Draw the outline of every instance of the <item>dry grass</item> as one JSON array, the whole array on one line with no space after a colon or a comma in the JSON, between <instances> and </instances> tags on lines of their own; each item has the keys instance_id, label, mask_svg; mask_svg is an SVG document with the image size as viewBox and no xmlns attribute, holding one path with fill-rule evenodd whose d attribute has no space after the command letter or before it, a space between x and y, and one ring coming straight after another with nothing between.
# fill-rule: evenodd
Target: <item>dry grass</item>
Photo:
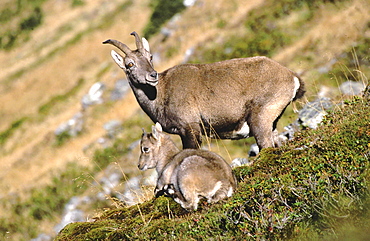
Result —
<instances>
[{"instance_id":1,"label":"dry grass","mask_svg":"<svg viewBox=\"0 0 370 241\"><path fill-rule=\"evenodd\" d=\"M0 73L0 113L2 117L0 124L0 131L6 130L12 122L24 116L31 117L33 121L29 121L16 131L0 150L0 156L2 160L0 164L0 186L1 194L27 189L35 185L47 182L53 171L62 168L68 161L75 160L88 165L89 159L82 151L84 146L94 141L105 133L101 125L111 119L125 119L130 117L133 112L139 108L132 94L127 98L114 104L111 110L100 116L94 116L94 120L87 120L89 124L85 133L58 149L53 147L53 132L60 124L66 121L81 109L80 100L94 82L103 81L109 88L113 86L115 80L124 76L121 70L115 69L104 74L98 79L98 74L104 64L114 64L110 61L109 54L110 49L100 43L109 37L116 37L128 42L134 42L127 33L133 30L132 25L138 30L142 28L148 15L147 2L134 3L127 12L141 18L144 21L140 22L133 18L128 18L123 26L123 20L120 16L116 23L104 29L98 29L83 37L75 44L67 46L56 55L37 65L38 59L66 43L70 38L90 21L79 21L74 23L75 29L68 33L69 37L62 37L55 45L45 42L45 48L39 50L45 54L33 51L32 45L57 35L60 24L73 20L77 16L93 12L101 7L104 1L90 1L81 8L77 8L69 13L69 3L60 4L50 8L45 13L45 29L41 28L35 32L31 40L22 46L9 52L0 52L0 64L8 67ZM38 117L38 108L54 96L63 93L75 85L82 76L86 80L84 85L76 95L68 99L60 111L45 117L40 121ZM30 67L25 74L10 81L8 79L11 73ZM18 56L23 56L24 60L15 61ZM125 1L114 1L116 6Z\"/></svg>"},{"instance_id":2,"label":"dry grass","mask_svg":"<svg viewBox=\"0 0 370 241\"><path fill-rule=\"evenodd\" d=\"M64 1L49 1L46 5L44 24L32 34L31 40L18 48L8 52L0 52L0 65L7 67L0 72L0 131L6 130L12 122L22 117L32 117L32 121L28 121L16 131L0 150L0 195L12 192L20 192L33 186L48 182L53 170L62 168L69 161L73 160L85 165L91 165L89 156L82 152L82 148L103 134L102 124L111 119L127 120L139 107L131 93L126 99L113 104L101 115L90 116L87 121L88 125L84 133L59 148L54 148L51 143L53 139L53 130L80 110L80 99L94 82L102 81L111 87L116 79L124 77L124 73L113 64L109 55L110 48L100 43L107 38L116 38L134 48L134 38L128 34L134 31L141 32L149 16L148 0L142 1L133 1L131 6L116 18L112 24L102 28L96 28L81 37L74 44L66 45L68 41L91 26L87 23L96 24L99 19L94 18L92 14L97 12L103 14L125 1L87 0L85 5L71 10L68 3ZM189 48L210 43L222 44L224 37L245 30L243 25L249 11L263 3L263 0L217 1L205 0L184 11L181 19L176 22L171 38L163 42L163 35L159 34L150 40L152 51L160 54L162 61L154 66L160 71L183 61L184 54ZM293 69L305 71L304 78L309 88L319 84L310 82L314 75L312 63L304 60L293 62L297 56L306 55L314 59L314 66L323 65L353 43L360 35L364 34L363 29L369 21L369 3L365 0L347 1L347 6L340 9L330 6L320 9L321 13L317 15L310 29L297 41L272 57ZM77 83L80 78L85 78L84 86L58 110L40 120L37 116L38 108L56 95L64 93ZM247 147L229 153L227 146L229 141L220 141L212 146L212 150L219 153L229 161L236 157L246 157ZM39 60L46 56L61 47L58 53L40 63ZM25 74L9 79L14 73L26 68ZM112 66L106 73L100 74L102 67L108 65ZM166 56L167 49L175 49L170 57ZM62 26L68 27L65 33L61 34ZM315 95L314 91L307 96Z\"/></svg>"},{"instance_id":3,"label":"dry grass","mask_svg":"<svg viewBox=\"0 0 370 241\"><path fill-rule=\"evenodd\" d=\"M274 59L289 66L291 68L300 71L308 72L315 67L323 65L329 62L331 59L336 57L356 42L359 38L365 34L369 35L369 32L364 32L370 19L370 15L368 13L370 9L370 5L368 1L364 0L356 0L343 3L345 6L339 9L338 7L329 5L329 7L321 8L313 20L310 28L300 39L277 54ZM304 61L294 62L292 60L297 58L297 56L306 57L304 58L312 57L313 62Z\"/></svg>"}]
</instances>

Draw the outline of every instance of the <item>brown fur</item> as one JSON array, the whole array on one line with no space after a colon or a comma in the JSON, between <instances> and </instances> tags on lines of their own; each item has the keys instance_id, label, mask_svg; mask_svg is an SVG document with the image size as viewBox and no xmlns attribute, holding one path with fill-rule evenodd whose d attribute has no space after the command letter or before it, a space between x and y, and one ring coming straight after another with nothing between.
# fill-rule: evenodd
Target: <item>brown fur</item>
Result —
<instances>
[{"instance_id":1,"label":"brown fur","mask_svg":"<svg viewBox=\"0 0 370 241\"><path fill-rule=\"evenodd\" d=\"M154 123L159 122L167 133L180 135L184 148L199 148L202 142L201 135L210 133L212 137L228 139L239 139L254 136L260 149L274 146L274 131L278 120L290 102L304 96L304 82L293 71L266 57L257 57L234 59L208 64L188 64L178 65L157 74L153 67L149 50L144 48L142 44L137 45L138 50L132 51L125 45L115 40L108 40L103 43L109 43L118 47L127 55L123 57L113 51L112 56L116 62L126 73L134 93L140 105ZM140 43L138 35L134 32L136 43ZM130 63L134 63L134 67L129 67Z\"/></svg>"},{"instance_id":2,"label":"brown fur","mask_svg":"<svg viewBox=\"0 0 370 241\"><path fill-rule=\"evenodd\" d=\"M144 133L141 142L141 153L138 167L142 170L155 168L158 174L158 178L155 192L156 196L164 194L170 196L184 208L189 211L196 210L200 198L206 198L209 203L216 202L227 197L231 196L236 187L236 180L230 167L223 158L213 152L197 149L187 149L180 151L173 142L168 135L162 132L161 126L158 122L153 128L153 133Z\"/></svg>"}]
</instances>

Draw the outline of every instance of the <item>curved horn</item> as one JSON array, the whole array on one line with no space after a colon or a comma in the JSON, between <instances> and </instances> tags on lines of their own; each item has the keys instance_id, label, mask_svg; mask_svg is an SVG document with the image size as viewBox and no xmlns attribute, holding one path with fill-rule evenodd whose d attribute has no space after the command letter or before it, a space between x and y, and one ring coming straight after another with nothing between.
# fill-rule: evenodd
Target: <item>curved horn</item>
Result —
<instances>
[{"instance_id":1,"label":"curved horn","mask_svg":"<svg viewBox=\"0 0 370 241\"><path fill-rule=\"evenodd\" d=\"M142 53L143 53L143 49L144 50L142 42L138 34L137 34L135 31L131 33L131 35L135 36L136 44L138 50Z\"/></svg>"},{"instance_id":2,"label":"curved horn","mask_svg":"<svg viewBox=\"0 0 370 241\"><path fill-rule=\"evenodd\" d=\"M128 46L124 44L119 41L111 39L109 39L105 41L104 40L103 44L110 44L116 47L126 54L126 55L132 52Z\"/></svg>"}]
</instances>

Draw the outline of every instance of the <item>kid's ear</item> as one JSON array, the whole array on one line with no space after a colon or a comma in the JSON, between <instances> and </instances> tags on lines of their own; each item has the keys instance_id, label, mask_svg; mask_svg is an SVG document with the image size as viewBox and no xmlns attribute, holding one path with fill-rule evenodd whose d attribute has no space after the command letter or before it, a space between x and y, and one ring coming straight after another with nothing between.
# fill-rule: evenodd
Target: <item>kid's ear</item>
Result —
<instances>
[{"instance_id":1,"label":"kid's ear","mask_svg":"<svg viewBox=\"0 0 370 241\"><path fill-rule=\"evenodd\" d=\"M159 140L160 136L161 132L162 134L162 129L161 125L157 122L155 126L152 126L152 133L153 137L157 140Z\"/></svg>"},{"instance_id":2,"label":"kid's ear","mask_svg":"<svg viewBox=\"0 0 370 241\"><path fill-rule=\"evenodd\" d=\"M126 69L124 64L123 57L116 52L117 51L111 50L111 55L113 59L120 68L125 70Z\"/></svg>"}]
</instances>

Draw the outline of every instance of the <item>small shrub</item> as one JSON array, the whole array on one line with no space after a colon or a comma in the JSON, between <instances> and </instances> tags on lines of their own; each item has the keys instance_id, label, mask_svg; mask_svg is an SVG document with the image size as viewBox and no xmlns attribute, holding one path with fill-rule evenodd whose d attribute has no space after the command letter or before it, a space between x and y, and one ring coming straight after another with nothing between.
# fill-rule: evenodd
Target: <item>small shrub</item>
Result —
<instances>
[{"instance_id":1,"label":"small shrub","mask_svg":"<svg viewBox=\"0 0 370 241\"><path fill-rule=\"evenodd\" d=\"M74 7L82 6L85 5L85 1L83 0L72 0L71 6Z\"/></svg>"},{"instance_id":2,"label":"small shrub","mask_svg":"<svg viewBox=\"0 0 370 241\"><path fill-rule=\"evenodd\" d=\"M182 11L185 7L182 0L167 1L163 0L156 0L151 2L151 7L152 5L153 12L150 18L149 22L144 29L144 37L148 39L159 31L161 27L165 22L171 18L177 13Z\"/></svg>"},{"instance_id":3,"label":"small shrub","mask_svg":"<svg viewBox=\"0 0 370 241\"><path fill-rule=\"evenodd\" d=\"M39 26L42 22L43 15L40 7L35 7L35 8L31 15L25 19L21 22L19 27L21 31L26 30L32 30Z\"/></svg>"}]
</instances>

